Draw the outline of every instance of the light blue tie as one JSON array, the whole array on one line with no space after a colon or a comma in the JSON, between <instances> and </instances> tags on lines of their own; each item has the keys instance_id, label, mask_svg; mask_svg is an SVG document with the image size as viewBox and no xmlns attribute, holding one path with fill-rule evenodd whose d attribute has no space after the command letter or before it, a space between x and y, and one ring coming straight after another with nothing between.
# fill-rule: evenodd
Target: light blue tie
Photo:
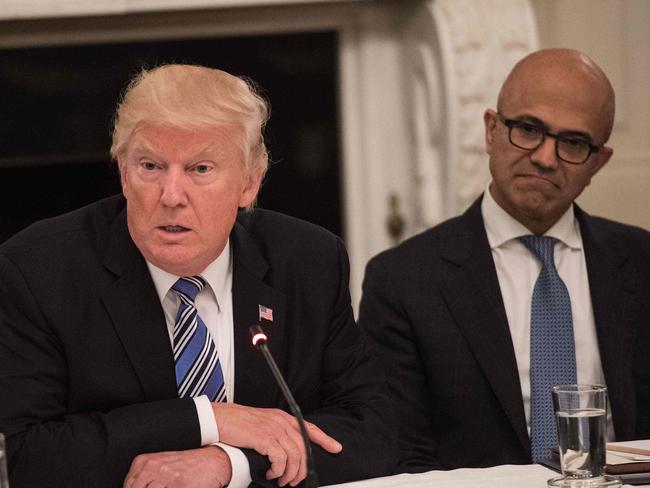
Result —
<instances>
[{"instance_id":1,"label":"light blue tie","mask_svg":"<svg viewBox=\"0 0 650 488\"><path fill-rule=\"evenodd\" d=\"M554 261L554 248L558 240L552 237L531 235L520 237L521 242L538 258L542 265L540 273L535 283L532 299L530 341L530 371L531 393L530 411L531 419L531 443L532 461L536 463L550 456L550 449L558 444L556 430L556 424L552 403L551 390L554 385L576 383L576 369L575 348L570 298L566 286L558 274Z\"/></svg>"},{"instance_id":2,"label":"light blue tie","mask_svg":"<svg viewBox=\"0 0 650 488\"><path fill-rule=\"evenodd\" d=\"M200 275L191 277L182 277L171 287L181 300L175 323L173 337L173 347L177 384L179 397L194 397L206 394L211 401L226 401L225 387L223 374L215 344L208 330L203 321L199 316L194 303L196 296L206 283Z\"/></svg>"}]
</instances>

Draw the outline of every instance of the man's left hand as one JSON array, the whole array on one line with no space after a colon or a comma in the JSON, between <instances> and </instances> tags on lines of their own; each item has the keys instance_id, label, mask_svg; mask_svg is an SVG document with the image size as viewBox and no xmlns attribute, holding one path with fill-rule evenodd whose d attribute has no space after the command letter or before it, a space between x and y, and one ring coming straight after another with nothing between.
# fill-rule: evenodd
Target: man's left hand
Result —
<instances>
[{"instance_id":1,"label":"man's left hand","mask_svg":"<svg viewBox=\"0 0 650 488\"><path fill-rule=\"evenodd\" d=\"M133 461L124 481L124 488L190 488L220 488L225 486L231 481L232 469L228 455L219 446L207 446L202 448L183 451L174 451L153 453L138 455Z\"/></svg>"}]
</instances>

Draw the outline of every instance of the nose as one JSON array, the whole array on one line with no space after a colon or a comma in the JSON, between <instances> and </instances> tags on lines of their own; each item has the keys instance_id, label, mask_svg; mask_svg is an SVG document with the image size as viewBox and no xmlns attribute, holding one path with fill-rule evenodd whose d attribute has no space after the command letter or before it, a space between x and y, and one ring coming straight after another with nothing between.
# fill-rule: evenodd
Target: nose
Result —
<instances>
[{"instance_id":1,"label":"nose","mask_svg":"<svg viewBox=\"0 0 650 488\"><path fill-rule=\"evenodd\" d=\"M172 208L187 205L188 201L185 185L185 176L184 171L180 171L175 168L170 168L163 179L161 179L161 194L160 201L164 206Z\"/></svg>"},{"instance_id":2,"label":"nose","mask_svg":"<svg viewBox=\"0 0 650 488\"><path fill-rule=\"evenodd\" d=\"M556 140L553 138L547 136L541 145L531 153L531 161L537 166L544 169L551 170L557 167L559 164L556 154L556 148L555 150Z\"/></svg>"}]
</instances>

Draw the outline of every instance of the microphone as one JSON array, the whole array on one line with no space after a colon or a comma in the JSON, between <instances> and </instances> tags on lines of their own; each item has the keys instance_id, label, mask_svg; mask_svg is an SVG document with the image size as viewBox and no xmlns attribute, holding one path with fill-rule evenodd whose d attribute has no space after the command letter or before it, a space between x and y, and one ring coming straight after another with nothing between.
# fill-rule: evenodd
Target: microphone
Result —
<instances>
[{"instance_id":1,"label":"microphone","mask_svg":"<svg viewBox=\"0 0 650 488\"><path fill-rule=\"evenodd\" d=\"M319 485L314 463L311 446L301 411L292 394L286 382L276 364L267 345L268 338L258 323L249 328L251 335L251 341L253 346L262 353L280 388L285 398L289 405L291 411L296 418L298 422L305 446L307 461L307 473L304 486L306 488L318 488Z\"/></svg>"}]
</instances>

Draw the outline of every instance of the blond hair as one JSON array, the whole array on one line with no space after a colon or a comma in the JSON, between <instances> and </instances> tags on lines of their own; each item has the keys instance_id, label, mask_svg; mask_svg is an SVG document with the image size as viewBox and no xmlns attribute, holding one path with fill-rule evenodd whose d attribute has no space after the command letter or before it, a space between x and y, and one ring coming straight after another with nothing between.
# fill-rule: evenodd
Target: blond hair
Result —
<instances>
[{"instance_id":1,"label":"blond hair","mask_svg":"<svg viewBox=\"0 0 650 488\"><path fill-rule=\"evenodd\" d=\"M140 124L149 123L184 128L206 128L230 125L241 129L243 137L238 141L243 152L246 169L263 177L268 167L268 155L263 136L263 130L269 116L269 106L250 80L238 77L217 69L192 65L167 64L149 70L144 69L132 79L124 92L115 114L112 136L111 156L115 161L123 154L134 131Z\"/></svg>"}]
</instances>

